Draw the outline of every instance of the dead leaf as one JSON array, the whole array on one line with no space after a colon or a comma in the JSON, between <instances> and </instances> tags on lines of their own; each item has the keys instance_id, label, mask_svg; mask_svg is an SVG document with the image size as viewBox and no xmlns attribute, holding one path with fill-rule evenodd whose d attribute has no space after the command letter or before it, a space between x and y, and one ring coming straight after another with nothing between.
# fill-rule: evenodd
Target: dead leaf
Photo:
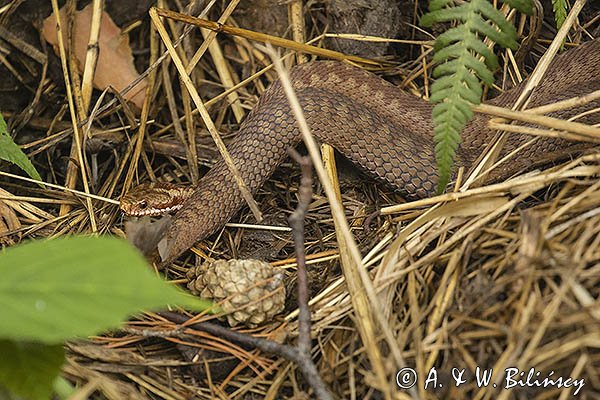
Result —
<instances>
[{"instance_id":1,"label":"dead leaf","mask_svg":"<svg viewBox=\"0 0 600 400\"><path fill-rule=\"evenodd\" d=\"M127 35L121 34L121 29L115 24L107 13L103 12L99 41L99 53L93 83L96 88L103 90L110 86L116 90L121 91L139 76L134 66L132 53ZM90 32L92 13L92 2L89 5L74 14L73 34L75 49L75 54L79 64L79 71L83 71ZM56 16L52 14L43 22L42 33L44 37L54 48L55 52L59 54L58 47ZM143 79L133 89L123 96L141 109L144 99L147 80ZM61 24L64 30L66 20L66 12L64 6L60 11Z\"/></svg>"}]
</instances>

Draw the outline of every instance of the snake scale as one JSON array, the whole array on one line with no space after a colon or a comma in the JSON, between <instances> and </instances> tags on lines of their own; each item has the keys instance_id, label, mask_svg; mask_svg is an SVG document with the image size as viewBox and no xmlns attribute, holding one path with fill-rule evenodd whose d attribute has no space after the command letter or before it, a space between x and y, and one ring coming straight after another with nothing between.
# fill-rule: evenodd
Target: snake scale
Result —
<instances>
[{"instance_id":1,"label":"snake scale","mask_svg":"<svg viewBox=\"0 0 600 400\"><path fill-rule=\"evenodd\" d=\"M390 83L368 72L335 61L318 61L299 65L292 69L290 77L312 132L318 139L329 144L369 174L385 182L409 199L426 197L434 193L438 177L434 152L432 106L426 101L404 92ZM288 148L299 144L300 133L278 80L266 91L241 125L236 138L228 149L245 182L254 194L286 158ZM224 161L220 161L203 177L177 213L166 235L166 253L161 253L163 260L172 260L195 243L220 229L245 203ZM556 57L530 99L529 108L581 95L600 89L600 39L595 39ZM535 143L519 151L517 156L499 167L492 178L496 180L524 170L541 161L556 159L577 144L554 138L539 138ZM476 114L462 132L462 141L456 157L456 166L470 167L496 132L487 128L487 116ZM511 107L525 85L521 84L491 100L489 104ZM530 140L530 136L510 134L503 150L505 155ZM600 107L600 100L583 106L550 114L555 117L567 118L589 109ZM576 121L590 124L600 122L600 113L590 113ZM130 205L139 192L123 198L121 204ZM142 201L146 208L150 198Z\"/></svg>"}]
</instances>

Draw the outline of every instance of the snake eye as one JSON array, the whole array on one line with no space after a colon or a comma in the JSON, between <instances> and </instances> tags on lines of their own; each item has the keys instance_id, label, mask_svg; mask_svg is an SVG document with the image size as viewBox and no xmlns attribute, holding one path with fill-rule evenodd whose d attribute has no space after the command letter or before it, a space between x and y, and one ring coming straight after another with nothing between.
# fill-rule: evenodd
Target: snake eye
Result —
<instances>
[{"instance_id":1,"label":"snake eye","mask_svg":"<svg viewBox=\"0 0 600 400\"><path fill-rule=\"evenodd\" d=\"M148 206L147 202L144 200L143 200L138 203L138 207L141 209L146 209Z\"/></svg>"}]
</instances>

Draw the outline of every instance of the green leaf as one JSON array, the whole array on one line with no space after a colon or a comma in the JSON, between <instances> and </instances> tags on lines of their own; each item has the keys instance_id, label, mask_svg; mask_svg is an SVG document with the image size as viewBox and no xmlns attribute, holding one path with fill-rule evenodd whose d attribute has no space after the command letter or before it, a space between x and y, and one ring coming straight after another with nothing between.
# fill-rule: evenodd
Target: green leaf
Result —
<instances>
[{"instance_id":1,"label":"green leaf","mask_svg":"<svg viewBox=\"0 0 600 400\"><path fill-rule=\"evenodd\" d=\"M64 359L63 345L54 345L6 340L0 340L0 354L2 354L2 362L0 362L0 387L6 388L13 394L31 400L49 400L53 390L53 384L60 372Z\"/></svg>"},{"instance_id":2,"label":"green leaf","mask_svg":"<svg viewBox=\"0 0 600 400\"><path fill-rule=\"evenodd\" d=\"M498 41L501 45L515 49L518 48L518 43L516 42L517 34L515 27L508 21L506 19L502 13L494 7L491 3L486 0L476 0L480 3L478 9L479 13L495 24L506 38L507 42Z\"/></svg>"},{"instance_id":3,"label":"green leaf","mask_svg":"<svg viewBox=\"0 0 600 400\"><path fill-rule=\"evenodd\" d=\"M435 147L436 159L439 171L438 190L439 193L443 192L450 179L454 157L460 141L460 132L465 125L464 114L460 109L464 107L460 103L465 101L455 98L445 103L445 108L444 112L434 112L435 138L436 145Z\"/></svg>"},{"instance_id":4,"label":"green leaf","mask_svg":"<svg viewBox=\"0 0 600 400\"><path fill-rule=\"evenodd\" d=\"M183 292L174 286L165 282L153 273L142 256L124 240L112 237L70 237L53 240L34 241L8 249L0 257L0 307L3 319L0 325L0 338L38 341L46 343L57 343L72 337L92 335L118 326L120 322L130 315L144 310L162 308L169 304L184 306L199 310L206 309L210 304Z\"/></svg>"},{"instance_id":5,"label":"green leaf","mask_svg":"<svg viewBox=\"0 0 600 400\"><path fill-rule=\"evenodd\" d=\"M493 70L498 67L498 63L496 55L474 34L464 25L459 25L461 26L449 30L438 36L436 40L436 46L440 45L438 50L436 47L436 52L434 56L434 61L441 59L446 59L447 57L440 56L439 52L446 50L453 42L459 42L474 52L483 56L489 69Z\"/></svg>"},{"instance_id":6,"label":"green leaf","mask_svg":"<svg viewBox=\"0 0 600 400\"><path fill-rule=\"evenodd\" d=\"M423 15L420 20L420 24L423 26L428 27L436 23L446 22L458 20L462 21L465 16L466 10L462 7L455 7L451 8L446 8L429 12L429 13Z\"/></svg>"},{"instance_id":7,"label":"green leaf","mask_svg":"<svg viewBox=\"0 0 600 400\"><path fill-rule=\"evenodd\" d=\"M41 181L41 177L29 159L21 149L8 134L7 129L7 125L0 113L0 159L14 163L27 173L32 178Z\"/></svg>"},{"instance_id":8,"label":"green leaf","mask_svg":"<svg viewBox=\"0 0 600 400\"><path fill-rule=\"evenodd\" d=\"M434 76L440 76L450 74L457 70L461 66L465 66L476 72L480 79L482 79L486 84L491 85L493 84L493 75L480 60L470 55L466 55L465 57L447 62L443 64L438 65L435 69Z\"/></svg>"},{"instance_id":9,"label":"green leaf","mask_svg":"<svg viewBox=\"0 0 600 400\"><path fill-rule=\"evenodd\" d=\"M567 15L568 4L566 0L552 0L553 10L557 29L560 29L566 19Z\"/></svg>"},{"instance_id":10,"label":"green leaf","mask_svg":"<svg viewBox=\"0 0 600 400\"><path fill-rule=\"evenodd\" d=\"M502 0L503 2L507 4L511 7L516 9L520 12L529 15L533 15L533 4L531 0Z\"/></svg>"},{"instance_id":11,"label":"green leaf","mask_svg":"<svg viewBox=\"0 0 600 400\"><path fill-rule=\"evenodd\" d=\"M430 11L421 17L421 25L428 26L442 22L458 22L457 26L440 35L435 41L433 62L437 64L432 74L436 79L431 88L430 101L437 104L433 109L432 115L434 124L436 158L439 172L438 191L444 190L451 176L453 160L460 141L460 133L473 114L471 105L480 103L483 90L481 81L492 86L494 79L492 70L497 68L498 64L497 56L481 40L485 37L500 45L514 49L518 48L516 29L488 0L466 0L455 6L451 1L439 0L431 0ZM506 0L525 13L531 6L531 0Z\"/></svg>"},{"instance_id":12,"label":"green leaf","mask_svg":"<svg viewBox=\"0 0 600 400\"><path fill-rule=\"evenodd\" d=\"M429 9L432 11L438 10L446 6L451 4L454 1L452 0L431 0L429 4Z\"/></svg>"}]
</instances>

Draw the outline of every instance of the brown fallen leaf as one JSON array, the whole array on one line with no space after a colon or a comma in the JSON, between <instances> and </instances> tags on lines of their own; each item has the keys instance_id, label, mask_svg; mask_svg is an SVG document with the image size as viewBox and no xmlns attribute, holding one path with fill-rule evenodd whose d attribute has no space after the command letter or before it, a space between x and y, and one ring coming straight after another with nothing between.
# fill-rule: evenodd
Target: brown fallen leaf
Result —
<instances>
[{"instance_id":1,"label":"brown fallen leaf","mask_svg":"<svg viewBox=\"0 0 600 400\"><path fill-rule=\"evenodd\" d=\"M139 76L134 66L132 53L127 35L121 34L121 29L115 24L107 13L103 13L98 43L99 47L99 54L93 81L94 86L102 91L111 85L115 90L121 91ZM75 54L79 64L79 71L83 71L90 32L92 13L92 2L89 5L74 14L73 33L75 50ZM58 55L58 42L56 18L53 14L44 20L42 28L43 37L53 46ZM144 99L147 80L143 79L123 97L141 109ZM65 6L60 11L61 24L65 24L66 20Z\"/></svg>"}]
</instances>

